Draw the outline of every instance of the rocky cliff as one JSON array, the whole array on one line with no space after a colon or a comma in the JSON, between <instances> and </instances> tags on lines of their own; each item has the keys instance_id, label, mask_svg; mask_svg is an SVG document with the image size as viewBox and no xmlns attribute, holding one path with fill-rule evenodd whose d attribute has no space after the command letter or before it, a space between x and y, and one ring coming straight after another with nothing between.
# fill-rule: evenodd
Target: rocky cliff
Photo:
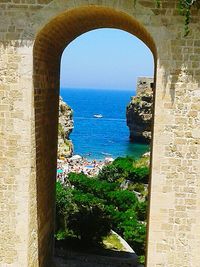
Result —
<instances>
[{"instance_id":1,"label":"rocky cliff","mask_svg":"<svg viewBox=\"0 0 200 267\"><path fill-rule=\"evenodd\" d=\"M73 147L72 143L69 139L69 136L73 129L73 121L72 117L73 113L72 109L63 101L61 97L60 96L59 103L59 114L58 133L58 158L63 157L69 157L72 155L73 151Z\"/></svg>"},{"instance_id":2,"label":"rocky cliff","mask_svg":"<svg viewBox=\"0 0 200 267\"><path fill-rule=\"evenodd\" d=\"M151 129L152 119L153 97L153 78L147 78L143 77L145 78L138 78L137 87L137 95L134 97L132 97L131 101L128 105L126 111L127 126L129 127L130 133L130 140L145 143L149 143L151 139Z\"/></svg>"}]
</instances>

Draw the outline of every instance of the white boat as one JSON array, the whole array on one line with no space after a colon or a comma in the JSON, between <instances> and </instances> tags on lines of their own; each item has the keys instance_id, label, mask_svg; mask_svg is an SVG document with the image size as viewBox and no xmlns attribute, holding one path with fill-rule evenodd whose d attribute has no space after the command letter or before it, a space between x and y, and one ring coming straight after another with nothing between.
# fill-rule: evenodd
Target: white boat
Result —
<instances>
[{"instance_id":1,"label":"white boat","mask_svg":"<svg viewBox=\"0 0 200 267\"><path fill-rule=\"evenodd\" d=\"M102 118L104 116L101 114L94 114L93 117L98 118Z\"/></svg>"}]
</instances>

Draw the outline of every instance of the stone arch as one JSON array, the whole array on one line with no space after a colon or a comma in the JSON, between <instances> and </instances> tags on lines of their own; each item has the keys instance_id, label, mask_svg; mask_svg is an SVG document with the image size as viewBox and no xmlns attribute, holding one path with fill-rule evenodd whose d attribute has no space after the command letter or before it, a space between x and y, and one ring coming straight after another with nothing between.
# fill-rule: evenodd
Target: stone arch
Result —
<instances>
[{"instance_id":1,"label":"stone arch","mask_svg":"<svg viewBox=\"0 0 200 267\"><path fill-rule=\"evenodd\" d=\"M36 169L37 187L36 185L37 203L38 252L39 266L49 266L52 258L54 223L54 208L55 202L54 197L56 170L57 136L58 114L59 87L60 65L60 61L62 53L66 46L73 40L80 35L88 31L99 28L117 28L128 32L134 35L140 39L149 47L153 54L156 65L157 54L155 42L149 33L142 24L126 13L116 9L109 7L90 5L68 10L61 13L55 17L40 30L35 40L33 52L34 96L35 120L36 154Z\"/></svg>"},{"instance_id":2,"label":"stone arch","mask_svg":"<svg viewBox=\"0 0 200 267\"><path fill-rule=\"evenodd\" d=\"M0 227L1 240L0 245L0 264L4 266L16 267L27 266L48 266L52 255L53 225L50 219L53 215L53 183L46 180L55 180L56 129L57 113L57 102L59 82L59 64L52 52L57 50L57 59L60 53L56 43L56 33L51 38L52 31L48 28L49 23L66 16L66 12L88 7L94 8L101 7L107 10L107 14L116 26L121 26L124 15L128 16L127 27L135 18L139 25L144 25L155 41L157 50L156 94L154 104L154 130L153 137L151 195L149 222L147 267L161 266L166 267L184 266L199 267L200 257L199 249L200 237L200 185L199 180L200 166L199 162L200 158L199 100L200 92L200 38L199 34L200 10L192 9L192 16L190 34L185 38L183 29L184 19L177 13L177 0L163 1L161 7L157 8L153 0L137 0L134 8L134 0L28 0L26 1L3 1L0 5L1 19L0 37L0 179L1 212ZM88 23L79 20L79 27L95 24L87 19ZM37 50L37 43L44 41L45 37L49 40ZM115 11L121 14L117 20L113 15ZM135 23L136 28L143 31L144 27L140 28ZM34 52L34 72L33 69L33 50ZM47 146L51 142L51 151ZM35 165L37 157L37 172ZM75 25L73 31L77 33ZM109 13L109 8L114 11Z\"/></svg>"}]
</instances>

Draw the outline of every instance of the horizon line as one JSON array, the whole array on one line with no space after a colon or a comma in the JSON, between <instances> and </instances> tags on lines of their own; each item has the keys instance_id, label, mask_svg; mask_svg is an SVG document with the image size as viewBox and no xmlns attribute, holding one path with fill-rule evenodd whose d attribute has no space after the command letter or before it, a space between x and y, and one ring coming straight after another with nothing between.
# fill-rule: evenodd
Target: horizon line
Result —
<instances>
[{"instance_id":1,"label":"horizon line","mask_svg":"<svg viewBox=\"0 0 200 267\"><path fill-rule=\"evenodd\" d=\"M60 90L63 89L67 89L82 90L98 90L113 91L129 91L136 92L136 89L132 88L130 89L126 88L122 89L124 88L95 88L87 87L89 88L85 87L72 87L60 86Z\"/></svg>"}]
</instances>

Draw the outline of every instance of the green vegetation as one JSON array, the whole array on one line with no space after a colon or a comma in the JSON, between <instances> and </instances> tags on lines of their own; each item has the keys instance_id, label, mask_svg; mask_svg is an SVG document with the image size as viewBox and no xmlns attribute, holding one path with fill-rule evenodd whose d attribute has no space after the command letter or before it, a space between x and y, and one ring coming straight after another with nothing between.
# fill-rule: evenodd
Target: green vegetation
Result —
<instances>
[{"instance_id":1,"label":"green vegetation","mask_svg":"<svg viewBox=\"0 0 200 267\"><path fill-rule=\"evenodd\" d=\"M185 38L189 33L190 32L189 25L190 24L192 17L192 13L191 11L192 7L200 8L200 0L178 0L178 6L177 4L179 14L185 17L184 26L184 32ZM155 5L156 3L157 8L162 8L162 3L167 1L159 0L155 0ZM136 5L137 1L138 0L133 0L134 5ZM171 1L169 0L168 0L169 2Z\"/></svg>"},{"instance_id":2,"label":"green vegetation","mask_svg":"<svg viewBox=\"0 0 200 267\"><path fill-rule=\"evenodd\" d=\"M198 8L199 8L199 0L179 0L178 5L178 9L179 13L185 17L185 21L184 26L185 24L184 32L185 30L185 36L187 36L188 35L190 31L189 26L191 19L191 10L192 6L194 6ZM157 3L158 1L161 5L162 0L157 0Z\"/></svg>"},{"instance_id":3,"label":"green vegetation","mask_svg":"<svg viewBox=\"0 0 200 267\"><path fill-rule=\"evenodd\" d=\"M133 158L129 157L124 158L118 157L112 164L105 167L102 170L97 177L101 180L105 180L105 181L122 183L124 181L128 180L135 183L148 183L149 167L145 164L138 164L138 162L133 160Z\"/></svg>"},{"instance_id":4,"label":"green vegetation","mask_svg":"<svg viewBox=\"0 0 200 267\"><path fill-rule=\"evenodd\" d=\"M83 174L70 173L66 185L61 185L58 181L56 187L56 240L63 240L70 237L78 239L85 247L91 247L95 245L100 245L109 235L111 229L115 231L124 238L139 256L144 256L146 231L147 195L147 188L149 169L147 162L137 161L130 157L118 158L111 164L103 168L97 177L90 178Z\"/></svg>"},{"instance_id":5,"label":"green vegetation","mask_svg":"<svg viewBox=\"0 0 200 267\"><path fill-rule=\"evenodd\" d=\"M124 247L123 249L123 246L118 238L115 234L112 233L110 234L103 239L103 244L106 248L114 250L123 251Z\"/></svg>"}]
</instances>

